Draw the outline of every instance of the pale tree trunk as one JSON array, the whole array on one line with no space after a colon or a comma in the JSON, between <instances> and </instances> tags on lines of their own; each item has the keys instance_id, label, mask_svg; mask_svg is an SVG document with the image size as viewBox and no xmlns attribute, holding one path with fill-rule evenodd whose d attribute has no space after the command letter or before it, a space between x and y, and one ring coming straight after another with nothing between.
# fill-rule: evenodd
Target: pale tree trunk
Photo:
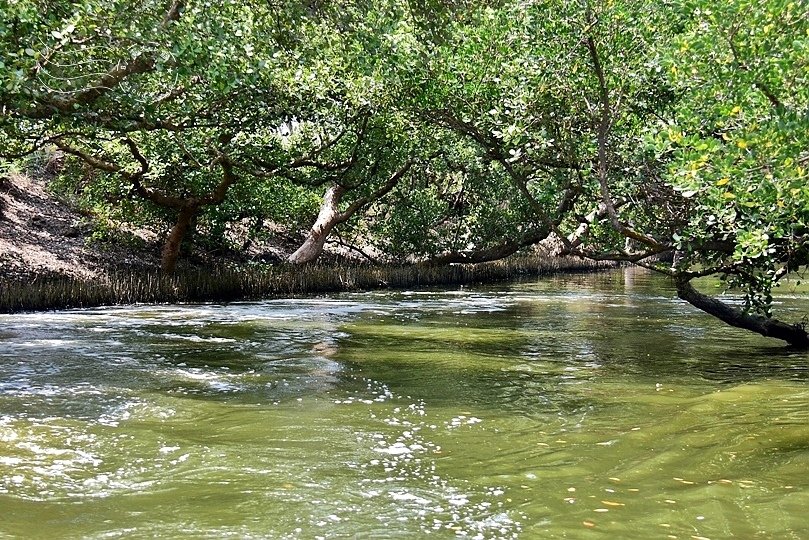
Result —
<instances>
[{"instance_id":1,"label":"pale tree trunk","mask_svg":"<svg viewBox=\"0 0 809 540\"><path fill-rule=\"evenodd\" d=\"M803 324L790 324L774 319L747 313L726 304L717 299L704 294L695 289L688 278L679 278L676 282L678 297L684 300L692 305L732 326L754 332L764 336L782 340L797 348L809 349L809 336Z\"/></svg>"},{"instance_id":2,"label":"pale tree trunk","mask_svg":"<svg viewBox=\"0 0 809 540\"><path fill-rule=\"evenodd\" d=\"M174 273L182 242L190 228L193 220L198 210L197 206L190 205L181 207L177 220L171 230L162 250L161 265L162 272L166 274Z\"/></svg>"},{"instance_id":3,"label":"pale tree trunk","mask_svg":"<svg viewBox=\"0 0 809 540\"><path fill-rule=\"evenodd\" d=\"M349 204L345 210L341 212L339 208L342 199L348 188L336 183L327 190L317 218L309 232L305 241L287 260L294 264L304 264L316 260L322 252L328 236L336 226L346 221L358 212L388 194L408 172L416 161L409 159L390 175L387 181L370 194L358 198Z\"/></svg>"},{"instance_id":4,"label":"pale tree trunk","mask_svg":"<svg viewBox=\"0 0 809 540\"><path fill-rule=\"evenodd\" d=\"M345 220L346 216L339 211L339 205L343 195L346 191L345 187L335 184L327 190L317 218L303 243L294 253L289 256L288 261L295 264L304 264L316 260L322 252L328 236L336 225Z\"/></svg>"}]
</instances>

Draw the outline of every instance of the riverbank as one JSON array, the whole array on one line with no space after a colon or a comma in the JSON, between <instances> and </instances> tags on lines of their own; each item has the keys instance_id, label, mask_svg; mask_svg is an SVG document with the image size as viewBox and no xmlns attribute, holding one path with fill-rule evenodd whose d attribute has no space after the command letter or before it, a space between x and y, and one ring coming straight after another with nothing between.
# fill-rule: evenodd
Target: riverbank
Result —
<instances>
[{"instance_id":1,"label":"riverbank","mask_svg":"<svg viewBox=\"0 0 809 540\"><path fill-rule=\"evenodd\" d=\"M163 275L156 271L120 271L90 279L70 276L40 277L24 284L5 281L0 287L0 309L3 313L141 303L169 303L215 301L220 302L278 297L288 297L321 293L392 288L412 288L441 285L458 285L492 282L559 273L598 270L612 265L574 258L534 255L475 265L426 266L420 265L386 265L380 266L348 264L293 266L289 265L261 265L185 270L172 275Z\"/></svg>"},{"instance_id":2,"label":"riverbank","mask_svg":"<svg viewBox=\"0 0 809 540\"><path fill-rule=\"evenodd\" d=\"M0 282L26 288L32 282L56 279L92 280L125 269L147 269L159 265L157 235L150 231L137 229L117 230L114 238L100 227L95 217L54 196L46 187L49 180L46 172L36 175L14 174L0 175Z\"/></svg>"},{"instance_id":3,"label":"riverbank","mask_svg":"<svg viewBox=\"0 0 809 540\"><path fill-rule=\"evenodd\" d=\"M0 174L0 283L23 287L35 282L59 280L104 281L125 273L153 272L160 267L160 253L168 230L154 230L106 218L74 201L56 195L47 187L54 178L47 165L30 174L14 173ZM181 271L192 271L224 266L284 260L300 243L301 239L291 234L280 234L265 242L252 242L250 248L238 253L224 249L213 252L198 244L184 253L178 266Z\"/></svg>"},{"instance_id":4,"label":"riverbank","mask_svg":"<svg viewBox=\"0 0 809 540\"><path fill-rule=\"evenodd\" d=\"M424 265L370 265L330 256L330 263L302 266L260 262L284 260L284 245L267 246L255 257L199 255L186 259L175 274L167 276L159 272L160 235L152 231L118 227L111 235L99 229L97 220L53 196L47 189L47 177L16 174L3 177L0 187L0 313L122 304L228 301L384 288L404 288L489 282L564 272L596 270L612 265L568 257L555 257L539 252L526 256L475 265L428 266Z\"/></svg>"}]
</instances>

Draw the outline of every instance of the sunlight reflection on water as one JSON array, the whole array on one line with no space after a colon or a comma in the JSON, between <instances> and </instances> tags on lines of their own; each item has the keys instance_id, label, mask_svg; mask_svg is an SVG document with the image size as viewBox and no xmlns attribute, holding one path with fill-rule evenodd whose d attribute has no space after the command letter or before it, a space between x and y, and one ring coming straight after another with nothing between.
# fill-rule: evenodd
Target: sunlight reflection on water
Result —
<instances>
[{"instance_id":1,"label":"sunlight reflection on water","mask_svg":"<svg viewBox=\"0 0 809 540\"><path fill-rule=\"evenodd\" d=\"M45 537L168 536L304 538L346 536L410 538L435 534L479 538L578 537L592 531L623 538L675 535L690 537L809 536L809 519L802 510L809 502L809 398L807 356L725 328L676 301L666 283L636 274L630 284L617 272L519 284L448 291L377 292L322 298L217 305L139 306L0 317L0 508L4 513L0 535ZM784 306L797 311L802 305L787 297Z\"/></svg>"}]
</instances>

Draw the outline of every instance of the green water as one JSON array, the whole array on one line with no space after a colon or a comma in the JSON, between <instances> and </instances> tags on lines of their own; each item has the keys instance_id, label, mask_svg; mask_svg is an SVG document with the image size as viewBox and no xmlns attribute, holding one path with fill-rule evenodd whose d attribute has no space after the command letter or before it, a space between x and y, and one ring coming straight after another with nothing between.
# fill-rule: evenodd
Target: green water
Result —
<instances>
[{"instance_id":1,"label":"green water","mask_svg":"<svg viewBox=\"0 0 809 540\"><path fill-rule=\"evenodd\" d=\"M618 272L449 291L382 292L226 305L141 306L0 317L0 537L41 538L713 538L809 538L809 356L724 326L677 301L667 281L642 274ZM778 301L795 315L808 307L804 296L792 292Z\"/></svg>"}]
</instances>

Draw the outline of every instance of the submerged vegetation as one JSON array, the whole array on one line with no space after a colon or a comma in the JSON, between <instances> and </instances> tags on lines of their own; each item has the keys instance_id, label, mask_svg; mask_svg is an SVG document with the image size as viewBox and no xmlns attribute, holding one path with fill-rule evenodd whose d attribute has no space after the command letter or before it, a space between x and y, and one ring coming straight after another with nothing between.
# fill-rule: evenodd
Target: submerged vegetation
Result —
<instances>
[{"instance_id":1,"label":"submerged vegetation","mask_svg":"<svg viewBox=\"0 0 809 540\"><path fill-rule=\"evenodd\" d=\"M118 272L99 279L57 278L37 280L31 283L0 284L0 313L138 303L162 303L247 300L274 297L290 297L320 293L387 288L406 288L439 285L459 285L506 280L565 272L603 269L614 265L572 257L554 257L535 255L475 265L365 265L350 264L310 265L303 267L286 265L207 269L191 269L169 274L155 272Z\"/></svg>"}]
</instances>

